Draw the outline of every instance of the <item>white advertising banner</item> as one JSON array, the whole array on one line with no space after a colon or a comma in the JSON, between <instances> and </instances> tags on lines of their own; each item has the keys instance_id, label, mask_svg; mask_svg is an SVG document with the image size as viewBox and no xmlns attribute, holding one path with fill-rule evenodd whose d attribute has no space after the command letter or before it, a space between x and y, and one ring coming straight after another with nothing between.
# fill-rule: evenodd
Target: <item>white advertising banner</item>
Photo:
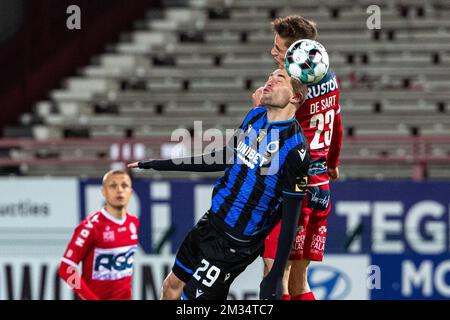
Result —
<instances>
[{"instance_id":1,"label":"white advertising banner","mask_svg":"<svg viewBox=\"0 0 450 320\"><path fill-rule=\"evenodd\" d=\"M25 258L7 257L1 256L0 261L0 300L11 299L17 300L21 299L48 300L62 299L63 300L72 299L73 295L67 285L59 279L57 273L61 257L35 258L31 257ZM318 299L331 299L335 300L344 299L369 299L369 291L366 286L369 257L364 255L329 255L323 263L312 264L310 269L311 275L310 281L312 289ZM135 257L133 281L133 300L159 300L163 280L171 269L175 257L171 255L154 256L137 253ZM258 299L259 285L261 280L263 267L261 258L252 263L234 282L231 287L228 299L253 300Z\"/></svg>"},{"instance_id":2,"label":"white advertising banner","mask_svg":"<svg viewBox=\"0 0 450 320\"><path fill-rule=\"evenodd\" d=\"M79 222L79 184L77 178L0 178L0 228L74 228Z\"/></svg>"},{"instance_id":3,"label":"white advertising banner","mask_svg":"<svg viewBox=\"0 0 450 320\"><path fill-rule=\"evenodd\" d=\"M370 255L329 254L324 256L324 261L320 263L316 262L311 262L309 269L309 284L317 299L322 300L365 300L370 299L370 292L368 284L369 275Z\"/></svg>"}]
</instances>

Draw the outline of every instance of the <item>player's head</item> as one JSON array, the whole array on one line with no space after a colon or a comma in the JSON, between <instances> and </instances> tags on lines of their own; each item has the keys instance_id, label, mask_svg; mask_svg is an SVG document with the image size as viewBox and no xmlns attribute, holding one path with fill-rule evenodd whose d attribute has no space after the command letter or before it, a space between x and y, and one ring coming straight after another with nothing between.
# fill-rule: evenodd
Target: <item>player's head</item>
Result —
<instances>
[{"instance_id":1,"label":"player's head","mask_svg":"<svg viewBox=\"0 0 450 320\"><path fill-rule=\"evenodd\" d=\"M274 46L271 51L271 53L279 67L280 68L284 68L284 59L287 49L296 41L300 39L309 39L316 40L318 33L315 22L304 18L305 17L294 15L275 19L271 24L275 33Z\"/></svg>"},{"instance_id":2,"label":"player's head","mask_svg":"<svg viewBox=\"0 0 450 320\"><path fill-rule=\"evenodd\" d=\"M102 186L102 193L105 199L106 204L116 209L121 210L127 207L129 201L132 194L132 184L130 175L126 171L118 170L112 170L103 175Z\"/></svg>"},{"instance_id":3,"label":"player's head","mask_svg":"<svg viewBox=\"0 0 450 320\"><path fill-rule=\"evenodd\" d=\"M284 108L291 104L297 109L304 101L306 97L308 89L307 86L289 76L285 69L276 69L269 77L265 84L261 98L261 104L269 107L278 108Z\"/></svg>"}]
</instances>

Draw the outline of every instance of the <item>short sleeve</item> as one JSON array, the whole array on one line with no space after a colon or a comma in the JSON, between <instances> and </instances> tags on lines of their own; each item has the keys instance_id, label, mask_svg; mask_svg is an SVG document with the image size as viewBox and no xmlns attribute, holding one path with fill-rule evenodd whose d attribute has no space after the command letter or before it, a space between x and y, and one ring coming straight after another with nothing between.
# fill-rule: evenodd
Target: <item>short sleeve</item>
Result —
<instances>
[{"instance_id":1,"label":"short sleeve","mask_svg":"<svg viewBox=\"0 0 450 320\"><path fill-rule=\"evenodd\" d=\"M309 149L303 144L301 144L291 150L288 154L285 161L284 165L282 169L282 191L283 197L287 197L296 198L302 199L306 195L308 184L308 172L310 160Z\"/></svg>"}]
</instances>

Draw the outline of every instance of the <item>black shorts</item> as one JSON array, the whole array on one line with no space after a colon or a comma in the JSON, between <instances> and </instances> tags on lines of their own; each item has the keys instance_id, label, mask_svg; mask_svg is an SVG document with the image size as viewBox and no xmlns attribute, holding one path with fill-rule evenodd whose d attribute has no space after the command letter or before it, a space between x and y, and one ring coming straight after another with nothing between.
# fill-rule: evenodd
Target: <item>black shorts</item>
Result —
<instances>
[{"instance_id":1,"label":"black shorts","mask_svg":"<svg viewBox=\"0 0 450 320\"><path fill-rule=\"evenodd\" d=\"M241 243L231 239L225 234L216 229L211 223L209 219L210 213L206 213L192 230L187 235L177 253L175 262L172 271L179 278L186 283L182 293L182 298L186 300L224 300L227 298L230 286L234 279L244 271L263 251L264 239L250 243Z\"/></svg>"}]
</instances>

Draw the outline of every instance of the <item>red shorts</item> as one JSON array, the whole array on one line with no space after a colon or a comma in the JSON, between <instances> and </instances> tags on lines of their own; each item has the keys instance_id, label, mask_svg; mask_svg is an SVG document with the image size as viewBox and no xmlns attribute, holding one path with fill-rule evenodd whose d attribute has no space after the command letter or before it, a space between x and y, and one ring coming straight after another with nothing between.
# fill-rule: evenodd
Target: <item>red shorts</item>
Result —
<instances>
[{"instance_id":1,"label":"red shorts","mask_svg":"<svg viewBox=\"0 0 450 320\"><path fill-rule=\"evenodd\" d=\"M294 244L290 254L289 260L302 260L303 258L315 261L322 261L324 253L327 230L327 219L331 209L329 184L316 187L309 187L307 195L303 201L299 219L297 232ZM280 221L265 239L265 246L263 256L261 257L275 259L276 252L281 225Z\"/></svg>"}]
</instances>

